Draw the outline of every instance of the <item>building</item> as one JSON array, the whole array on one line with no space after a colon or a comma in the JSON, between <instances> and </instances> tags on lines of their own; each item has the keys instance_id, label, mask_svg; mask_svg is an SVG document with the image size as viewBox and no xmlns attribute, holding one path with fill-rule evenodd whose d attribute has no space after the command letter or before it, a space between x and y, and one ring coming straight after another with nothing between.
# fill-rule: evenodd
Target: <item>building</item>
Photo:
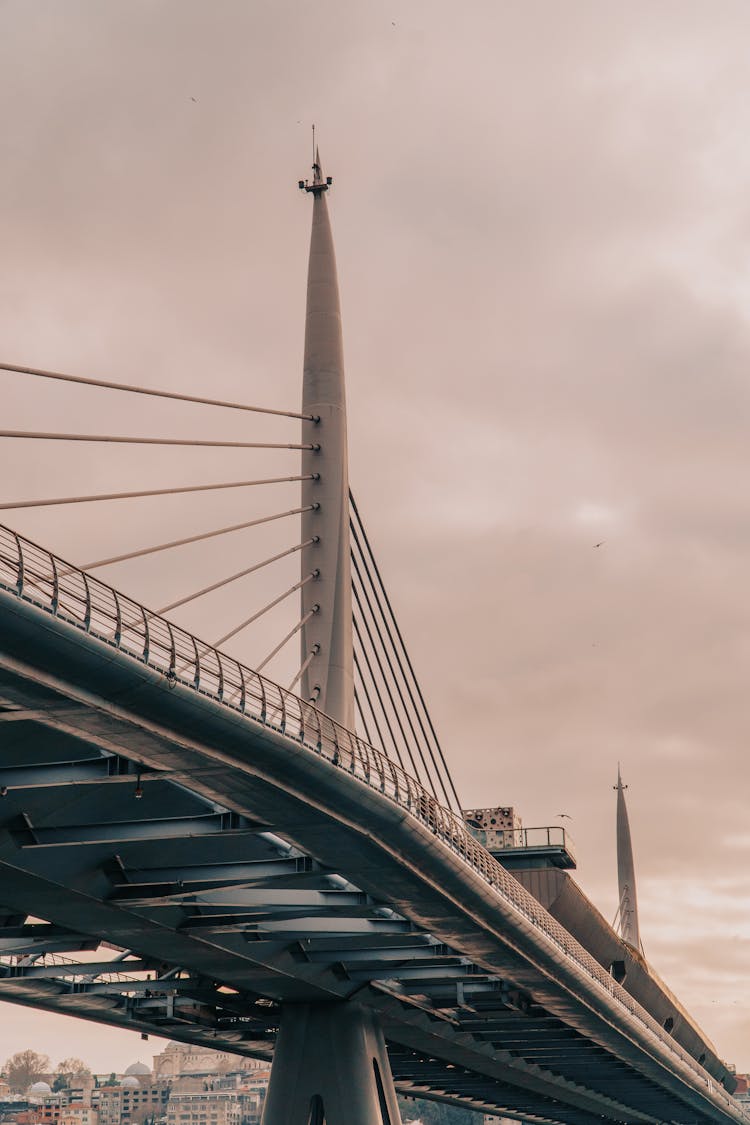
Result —
<instances>
[{"instance_id":1,"label":"building","mask_svg":"<svg viewBox=\"0 0 750 1125\"><path fill-rule=\"evenodd\" d=\"M90 1096L96 1084L93 1074L88 1073L71 1075L68 1081L68 1087L70 1098L72 1102L87 1103L90 1101Z\"/></svg>"},{"instance_id":2,"label":"building","mask_svg":"<svg viewBox=\"0 0 750 1125\"><path fill-rule=\"evenodd\" d=\"M129 1065L124 1073L124 1077L136 1077L142 1083L145 1081L150 1083L152 1076L152 1070L145 1064L139 1060Z\"/></svg>"},{"instance_id":3,"label":"building","mask_svg":"<svg viewBox=\"0 0 750 1125\"><path fill-rule=\"evenodd\" d=\"M32 1084L28 1089L25 1096L29 1107L14 1116L19 1125L57 1125L62 1112L67 1104L67 1091L53 1093L49 1084L44 1081L39 1081Z\"/></svg>"},{"instance_id":4,"label":"building","mask_svg":"<svg viewBox=\"0 0 750 1125\"><path fill-rule=\"evenodd\" d=\"M522 820L513 807L494 807L488 808L462 810L462 814L471 831L489 851L522 846Z\"/></svg>"},{"instance_id":5,"label":"building","mask_svg":"<svg viewBox=\"0 0 750 1125\"><path fill-rule=\"evenodd\" d=\"M56 1094L49 1097L34 1099L29 1098L29 1105L27 1109L17 1114L15 1119L19 1125L57 1125L64 1108L61 1104L61 1100Z\"/></svg>"},{"instance_id":6,"label":"building","mask_svg":"<svg viewBox=\"0 0 750 1125\"><path fill-rule=\"evenodd\" d=\"M209 1090L201 1092L173 1093L167 1105L167 1125L259 1125L265 1092L265 1086L262 1094L257 1090L250 1091L234 1090Z\"/></svg>"},{"instance_id":7,"label":"building","mask_svg":"<svg viewBox=\"0 0 750 1125\"><path fill-rule=\"evenodd\" d=\"M72 1104L62 1110L59 1119L58 1125L99 1125L99 1113L89 1105Z\"/></svg>"},{"instance_id":8,"label":"building","mask_svg":"<svg viewBox=\"0 0 750 1125\"><path fill-rule=\"evenodd\" d=\"M125 1075L117 1085L109 1085L93 1090L91 1097L91 1106L99 1112L98 1125L140 1125L148 1119L155 1119L163 1117L170 1094L170 1083L165 1081L147 1081L142 1084L135 1075Z\"/></svg>"},{"instance_id":9,"label":"building","mask_svg":"<svg viewBox=\"0 0 750 1125\"><path fill-rule=\"evenodd\" d=\"M736 1074L737 1086L733 1096L746 1105L750 1104L750 1075L746 1074Z\"/></svg>"},{"instance_id":10,"label":"building","mask_svg":"<svg viewBox=\"0 0 750 1125\"><path fill-rule=\"evenodd\" d=\"M174 1041L169 1043L162 1053L153 1057L153 1074L155 1079L172 1079L187 1076L205 1076L218 1074L243 1072L266 1067L267 1063L226 1052L218 1051L196 1045L182 1044Z\"/></svg>"}]
</instances>

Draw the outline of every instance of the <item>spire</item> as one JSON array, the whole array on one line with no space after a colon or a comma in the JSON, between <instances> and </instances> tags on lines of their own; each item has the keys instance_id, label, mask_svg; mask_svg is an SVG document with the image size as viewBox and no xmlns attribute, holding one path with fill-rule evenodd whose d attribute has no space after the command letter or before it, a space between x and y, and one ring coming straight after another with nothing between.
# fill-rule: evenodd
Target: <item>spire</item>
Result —
<instances>
[{"instance_id":1,"label":"spire","mask_svg":"<svg viewBox=\"0 0 750 1125\"><path fill-rule=\"evenodd\" d=\"M302 586L302 619L310 615L301 632L301 663L309 662L302 677L300 694L351 730L354 720L348 465L343 346L336 263L326 197L332 179L323 175L318 147L314 147L313 182L299 181L299 187L314 196L307 289L302 411L318 420L303 422L303 442L321 446L318 450L303 451L302 474L315 474L317 479L302 481L302 506L317 505L316 509L302 514L302 540L317 539L301 553L302 578L318 570L317 579Z\"/></svg>"},{"instance_id":2,"label":"spire","mask_svg":"<svg viewBox=\"0 0 750 1125\"><path fill-rule=\"evenodd\" d=\"M618 762L617 786L613 787L617 790L617 856L620 932L622 939L638 951L642 951L639 928L634 861L630 828L624 791L627 787L622 781L620 766Z\"/></svg>"}]
</instances>

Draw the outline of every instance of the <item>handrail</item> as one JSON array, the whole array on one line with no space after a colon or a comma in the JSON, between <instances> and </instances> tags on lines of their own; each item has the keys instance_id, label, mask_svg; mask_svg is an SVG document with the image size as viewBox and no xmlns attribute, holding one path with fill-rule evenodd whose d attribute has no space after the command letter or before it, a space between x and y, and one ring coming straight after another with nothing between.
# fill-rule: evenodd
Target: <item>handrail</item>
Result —
<instances>
[{"instance_id":1,"label":"handrail","mask_svg":"<svg viewBox=\"0 0 750 1125\"><path fill-rule=\"evenodd\" d=\"M196 690L229 708L294 740L388 797L425 825L559 949L690 1068L711 1093L736 1106L736 1102L585 949L478 841L460 816L437 802L433 796L398 764L298 696L181 629L95 577L84 572L12 530L0 524L0 587L163 674L170 684ZM353 746L360 747L371 765L369 769L352 770ZM256 677L260 687L260 699L243 691L245 676ZM306 737L311 725L304 717L317 711L315 742ZM175 645L180 644L180 663L174 667ZM208 655L216 665L214 673L203 663ZM129 621L118 633L118 616L124 622L127 608ZM279 702L268 709L268 695ZM86 608L81 618L81 600Z\"/></svg>"},{"instance_id":2,"label":"handrail","mask_svg":"<svg viewBox=\"0 0 750 1125\"><path fill-rule=\"evenodd\" d=\"M488 829L482 826L475 826L469 822L469 832L486 847L486 840L491 834L497 843L492 845L490 850L549 848L566 848L570 851L572 847L572 840L564 827L558 825L508 828L502 829L494 828Z\"/></svg>"}]
</instances>

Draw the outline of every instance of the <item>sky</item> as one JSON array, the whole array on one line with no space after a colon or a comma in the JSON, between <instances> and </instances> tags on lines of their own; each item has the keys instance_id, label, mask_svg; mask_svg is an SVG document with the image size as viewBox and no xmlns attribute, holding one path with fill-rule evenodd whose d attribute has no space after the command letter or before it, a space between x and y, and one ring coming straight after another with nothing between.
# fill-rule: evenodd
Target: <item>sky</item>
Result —
<instances>
[{"instance_id":1,"label":"sky","mask_svg":"<svg viewBox=\"0 0 750 1125\"><path fill-rule=\"evenodd\" d=\"M619 760L628 789L646 955L731 1063L750 1070L750 833L747 754L750 646L748 489L750 233L750 9L744 0L568 0L388 0L108 0L0 0L0 361L295 410L299 407L309 206L296 181L310 175L312 122L317 126L337 249L347 366L351 481L464 805L514 805L527 826L565 823L576 840L581 885L609 919L617 908L614 786ZM296 473L294 453L85 446L0 440L0 471L5 501ZM295 505L292 485L188 497L1 512L2 521L78 563ZM0 375L6 428L295 442L295 423ZM106 580L155 607L295 542L295 527L280 523L102 570ZM158 1041L0 1004L0 1060L29 1045L58 1059L76 1053L107 1072L160 1049ZM210 641L296 579L294 562L185 608L176 619ZM226 648L250 664L268 654L291 612L287 606ZM285 682L292 658L284 652L268 671Z\"/></svg>"}]
</instances>

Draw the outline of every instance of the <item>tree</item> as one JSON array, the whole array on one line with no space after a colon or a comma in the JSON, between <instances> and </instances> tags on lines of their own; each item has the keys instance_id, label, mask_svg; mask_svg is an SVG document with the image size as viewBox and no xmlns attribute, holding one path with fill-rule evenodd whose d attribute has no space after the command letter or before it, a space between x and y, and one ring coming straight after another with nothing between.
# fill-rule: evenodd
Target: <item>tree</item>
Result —
<instances>
[{"instance_id":1,"label":"tree","mask_svg":"<svg viewBox=\"0 0 750 1125\"><path fill-rule=\"evenodd\" d=\"M90 1076L91 1070L82 1059L75 1057L71 1057L61 1061L58 1065L55 1071L56 1076L65 1079L65 1085L69 1085L69 1079L81 1076Z\"/></svg>"},{"instance_id":2,"label":"tree","mask_svg":"<svg viewBox=\"0 0 750 1125\"><path fill-rule=\"evenodd\" d=\"M3 1069L9 1085L14 1092L24 1093L33 1082L50 1079L51 1064L49 1057L29 1049L13 1054L6 1062Z\"/></svg>"}]
</instances>

